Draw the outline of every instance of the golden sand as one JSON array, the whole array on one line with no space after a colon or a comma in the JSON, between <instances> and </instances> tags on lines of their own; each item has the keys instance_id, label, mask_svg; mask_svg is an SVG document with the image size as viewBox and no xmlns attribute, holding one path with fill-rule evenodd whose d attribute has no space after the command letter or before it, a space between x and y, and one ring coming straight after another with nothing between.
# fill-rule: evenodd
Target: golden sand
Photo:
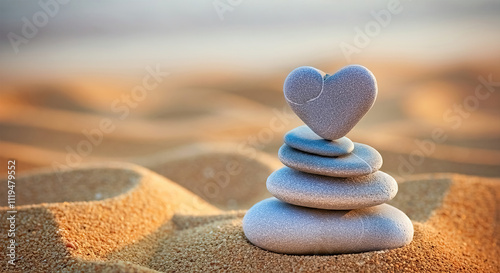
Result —
<instances>
[{"instance_id":1,"label":"golden sand","mask_svg":"<svg viewBox=\"0 0 500 273\"><path fill-rule=\"evenodd\" d=\"M357 271L374 272L403 271L437 272L494 272L499 270L499 210L500 180L458 175L420 175L401 183L399 193L391 203L406 212L413 221L415 228L415 239L410 245L397 249L355 254L314 256L284 255L265 251L249 243L242 232L241 222L245 211L222 211L166 178L139 166L123 163L88 165L62 174L61 179L54 172L36 172L18 179L17 209L18 227L16 235L18 240L16 265L14 270L3 268L3 272L89 272L213 272L217 271L240 272L353 272ZM254 164L253 172L261 172L265 167ZM0 218L5 220L7 208L1 207ZM2 255L7 251L3 243L0 247ZM225 160L221 154L218 159ZM6 228L4 220L2 228Z\"/></svg>"},{"instance_id":2,"label":"golden sand","mask_svg":"<svg viewBox=\"0 0 500 273\"><path fill-rule=\"evenodd\" d=\"M375 60L362 63L377 76L380 91L375 105L348 136L354 141L368 144L380 151L384 160L382 170L396 177L400 184L398 194L391 204L403 210L413 221L415 228L414 242L400 249L355 254L323 256L297 256L272 253L253 246L243 236L241 221L246 209L269 195L265 186L266 177L280 165L276 155L286 131L303 124L286 106L282 91L283 80L293 67L288 67L257 77L230 70L200 68L199 73L173 74L122 120L110 107L112 101L131 90L135 83L123 78L79 76L59 84L34 82L24 78L10 91L0 92L0 167L5 168L9 159L17 159L17 255L15 268L0 267L0 272L202 272L218 271L239 272L391 272L417 271L422 272L500 272L500 180L486 177L500 177L500 88L484 101L455 129L442 116L450 107L473 95L478 83L478 77L491 75L495 81L499 81L498 57L487 61L429 65ZM50 168L55 161L67 165L67 146L73 149L85 139L82 129L95 129L103 118L112 119L117 129L104 135L102 142L71 169L60 175ZM415 142L428 140L435 128L444 130L448 140L434 145L409 172L400 172L401 163L416 152L423 152ZM310 64L323 70L334 71L344 65L343 61ZM0 243L0 261L6 261L6 220L0 222L4 244ZM5 206L6 186L0 188L0 205ZM0 207L0 219L7 219L6 207ZM235 172L234 162L243 168ZM123 161L135 164L107 162Z\"/></svg>"}]
</instances>

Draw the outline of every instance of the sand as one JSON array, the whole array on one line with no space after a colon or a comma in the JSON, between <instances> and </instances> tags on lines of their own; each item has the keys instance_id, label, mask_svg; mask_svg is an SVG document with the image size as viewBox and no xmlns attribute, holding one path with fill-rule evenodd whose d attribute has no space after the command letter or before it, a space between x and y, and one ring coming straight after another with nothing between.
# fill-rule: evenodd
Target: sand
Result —
<instances>
[{"instance_id":1,"label":"sand","mask_svg":"<svg viewBox=\"0 0 500 273\"><path fill-rule=\"evenodd\" d=\"M53 172L38 171L18 179L19 193L17 197L18 213L18 255L15 270L2 272L78 272L83 271L118 272L213 272L217 271L242 272L343 272L366 271L374 272L401 271L421 271L496 272L499 268L499 214L500 180L461 175L441 174L416 176L400 183L400 190L396 198L390 203L407 213L415 227L414 241L409 245L399 249L344 255L305 256L276 254L253 246L246 239L240 226L245 210L227 211L216 208L177 184L145 168L126 163L102 163L85 165L62 174L61 179ZM6 218L6 207L0 210L1 220ZM253 165L255 172L262 171L263 166ZM0 248L2 255L6 251L4 243ZM73 187L64 187L69 182ZM3 188L0 194L6 194Z\"/></svg>"},{"instance_id":2,"label":"sand","mask_svg":"<svg viewBox=\"0 0 500 273\"><path fill-rule=\"evenodd\" d=\"M500 196L500 92L492 93L457 129L441 118L444 112L474 92L478 75L499 75L498 60L492 59L490 63L459 63L429 67L415 63L363 62L377 77L380 91L375 105L348 136L352 141L369 144L380 152L384 160L381 170L395 177L399 184L399 193L390 203L406 213L415 225L415 240L408 246L395 250L331 256L304 256L282 255L262 250L250 244L243 235L241 221L245 211L258 201L270 196L265 187L266 177L281 166L277 154L286 132L302 124L286 105L282 91L283 81L291 67L256 78L230 71L200 69L199 74L173 75L130 112L130 116L122 120L110 107L111 101L130 91L134 84L122 78L79 76L54 86L27 80L0 94L0 170L12 158L17 159L18 253L15 268L0 267L0 272L213 272L218 271L239 272L360 272L416 271L425 272L499 272ZM95 129L103 118L111 118L117 129L105 135L101 143L61 176L52 167L55 162L67 164L67 147L74 149L85 139L82 129ZM428 141L436 127L443 129L448 137L446 141L434 144L432 152L423 151L416 142ZM415 151L424 153L422 159L410 169L400 169ZM0 219L6 219L6 186L0 188ZM339 62L310 64L332 72L345 64ZM0 243L0 261L5 261L6 243ZM7 222L2 220L0 224L4 240Z\"/></svg>"}]
</instances>

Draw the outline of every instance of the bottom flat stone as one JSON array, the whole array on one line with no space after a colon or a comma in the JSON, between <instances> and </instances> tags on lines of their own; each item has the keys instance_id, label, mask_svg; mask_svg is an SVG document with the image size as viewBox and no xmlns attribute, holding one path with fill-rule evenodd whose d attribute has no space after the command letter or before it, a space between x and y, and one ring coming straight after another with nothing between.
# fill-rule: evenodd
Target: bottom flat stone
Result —
<instances>
[{"instance_id":1,"label":"bottom flat stone","mask_svg":"<svg viewBox=\"0 0 500 273\"><path fill-rule=\"evenodd\" d=\"M403 212L396 208L386 204L361 209L340 211L316 209L297 206L286 203L274 198L268 198L254 205L245 215L243 221L243 231L250 242L257 246L270 251L288 254L331 254L352 253L397 248L409 244L412 240L414 232L412 222Z\"/></svg>"}]
</instances>

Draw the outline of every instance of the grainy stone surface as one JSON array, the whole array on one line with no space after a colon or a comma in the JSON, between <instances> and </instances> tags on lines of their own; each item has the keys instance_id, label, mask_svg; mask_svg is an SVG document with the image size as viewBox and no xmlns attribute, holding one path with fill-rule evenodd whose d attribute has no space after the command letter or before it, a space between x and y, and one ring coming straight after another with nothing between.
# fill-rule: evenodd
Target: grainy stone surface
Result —
<instances>
[{"instance_id":1,"label":"grainy stone surface","mask_svg":"<svg viewBox=\"0 0 500 273\"><path fill-rule=\"evenodd\" d=\"M372 106L375 101L377 94L377 84L374 75L365 67L358 65L350 65L343 68L336 73L330 76L319 70L312 67L300 67L292 71L287 77L284 83L284 92L286 100L292 109L315 133L324 138L331 140L338 139L344 136L353 128Z\"/></svg>"},{"instance_id":2,"label":"grainy stone surface","mask_svg":"<svg viewBox=\"0 0 500 273\"><path fill-rule=\"evenodd\" d=\"M293 148L285 144L279 149L278 155L281 162L288 167L304 172L336 177L350 177L370 174L378 170L382 165L383 161L381 155L373 148L367 145L358 143L354 143L354 150L348 155L336 157L326 157L303 152Z\"/></svg>"},{"instance_id":3,"label":"grainy stone surface","mask_svg":"<svg viewBox=\"0 0 500 273\"><path fill-rule=\"evenodd\" d=\"M372 174L362 176L346 178L340 178L309 174L297 171L287 167L284 167L271 174L267 180L267 188L272 195L281 200L291 204L320 209L341 210L355 209L378 205L391 200L396 194L398 189L398 185L394 178L384 172L378 171Z\"/></svg>"},{"instance_id":4,"label":"grainy stone surface","mask_svg":"<svg viewBox=\"0 0 500 273\"><path fill-rule=\"evenodd\" d=\"M336 140L327 140L319 136L310 129L307 125L303 125L292 130L285 134L284 138L284 142L288 145L294 148L302 151L319 155L328 156L338 156L345 155L349 153L354 149L354 145L352 141L346 137L343 137Z\"/></svg>"},{"instance_id":5,"label":"grainy stone surface","mask_svg":"<svg viewBox=\"0 0 500 273\"><path fill-rule=\"evenodd\" d=\"M396 208L386 204L355 210L344 211L315 209L291 205L274 198L269 198L258 203L251 208L243 218L243 230L249 241L260 247L274 252L292 254L328 254L351 253L389 249L401 247L410 243L413 237L413 226L409 218L401 211Z\"/></svg>"}]
</instances>

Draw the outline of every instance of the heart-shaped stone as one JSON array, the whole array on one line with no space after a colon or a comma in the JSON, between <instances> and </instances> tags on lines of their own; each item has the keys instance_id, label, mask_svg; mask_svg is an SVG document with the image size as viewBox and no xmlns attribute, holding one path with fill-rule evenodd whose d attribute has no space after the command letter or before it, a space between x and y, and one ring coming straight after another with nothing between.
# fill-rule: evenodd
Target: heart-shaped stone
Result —
<instances>
[{"instance_id":1,"label":"heart-shaped stone","mask_svg":"<svg viewBox=\"0 0 500 273\"><path fill-rule=\"evenodd\" d=\"M284 92L286 100L292 109L303 122L307 125L318 135L326 139L333 140L338 139L344 136L353 128L372 106L377 96L377 84L374 75L365 67L358 65L351 65L343 68L333 75L328 75L321 71L315 68L306 66L297 68L289 74L284 83Z\"/></svg>"}]
</instances>

